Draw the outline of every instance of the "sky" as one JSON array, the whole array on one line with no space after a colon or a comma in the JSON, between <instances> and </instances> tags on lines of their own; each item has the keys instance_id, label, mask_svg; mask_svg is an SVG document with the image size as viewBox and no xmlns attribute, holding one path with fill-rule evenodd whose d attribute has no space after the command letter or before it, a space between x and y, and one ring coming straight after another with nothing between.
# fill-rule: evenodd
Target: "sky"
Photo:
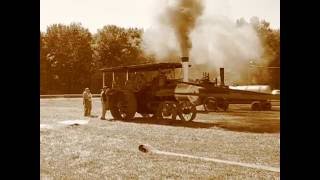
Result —
<instances>
[{"instance_id":1,"label":"sky","mask_svg":"<svg viewBox=\"0 0 320 180\"><path fill-rule=\"evenodd\" d=\"M160 2L173 0L40 0L40 31L46 31L48 25L58 23L69 24L73 22L80 23L94 33L105 25L111 24L123 27L135 27L147 29L155 23L155 18L161 7ZM251 17L255 16L270 22L270 26L274 28L280 28L280 0L204 0L205 8L205 14L209 16L221 15L226 16L234 20L238 19L242 17L249 21Z\"/></svg>"}]
</instances>

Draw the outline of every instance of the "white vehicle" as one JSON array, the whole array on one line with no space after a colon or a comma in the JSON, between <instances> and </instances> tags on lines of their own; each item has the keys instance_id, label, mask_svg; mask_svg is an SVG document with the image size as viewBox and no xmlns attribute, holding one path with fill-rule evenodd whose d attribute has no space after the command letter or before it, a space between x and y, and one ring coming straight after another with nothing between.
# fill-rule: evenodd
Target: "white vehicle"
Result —
<instances>
[{"instance_id":1,"label":"white vehicle","mask_svg":"<svg viewBox=\"0 0 320 180\"><path fill-rule=\"evenodd\" d=\"M268 85L244 85L242 86L229 86L230 89L240 90L247 91L262 93L271 93L271 87Z\"/></svg>"}]
</instances>

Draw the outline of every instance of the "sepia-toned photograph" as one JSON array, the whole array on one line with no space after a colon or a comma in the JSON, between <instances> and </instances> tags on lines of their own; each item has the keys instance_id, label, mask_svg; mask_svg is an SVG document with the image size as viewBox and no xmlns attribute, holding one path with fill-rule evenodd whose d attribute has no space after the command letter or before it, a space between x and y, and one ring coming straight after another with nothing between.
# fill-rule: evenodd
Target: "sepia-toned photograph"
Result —
<instances>
[{"instance_id":1,"label":"sepia-toned photograph","mask_svg":"<svg viewBox=\"0 0 320 180\"><path fill-rule=\"evenodd\" d=\"M77 180L116 179L280 179L280 0L89 0L40 0L40 178L44 180L59 179Z\"/></svg>"}]
</instances>

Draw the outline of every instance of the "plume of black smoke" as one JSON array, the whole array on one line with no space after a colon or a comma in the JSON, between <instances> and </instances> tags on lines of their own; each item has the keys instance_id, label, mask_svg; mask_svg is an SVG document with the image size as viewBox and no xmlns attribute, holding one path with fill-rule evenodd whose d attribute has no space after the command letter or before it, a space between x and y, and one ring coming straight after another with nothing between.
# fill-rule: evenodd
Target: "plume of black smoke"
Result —
<instances>
[{"instance_id":1,"label":"plume of black smoke","mask_svg":"<svg viewBox=\"0 0 320 180\"><path fill-rule=\"evenodd\" d=\"M192 43L189 36L194 27L195 27L197 18L200 17L204 9L202 4L202 0L177 0L172 6L168 6L165 11L163 16L161 16L161 20L171 27L173 28L176 37L178 41L182 57L183 56L188 56L190 50L192 46Z\"/></svg>"}]
</instances>

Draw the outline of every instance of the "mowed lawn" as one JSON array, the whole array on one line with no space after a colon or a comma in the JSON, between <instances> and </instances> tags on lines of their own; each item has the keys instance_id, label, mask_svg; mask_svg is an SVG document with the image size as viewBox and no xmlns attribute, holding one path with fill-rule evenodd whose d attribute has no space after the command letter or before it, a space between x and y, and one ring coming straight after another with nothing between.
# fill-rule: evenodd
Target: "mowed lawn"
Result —
<instances>
[{"instance_id":1,"label":"mowed lawn","mask_svg":"<svg viewBox=\"0 0 320 180\"><path fill-rule=\"evenodd\" d=\"M148 144L160 150L197 156L211 158L275 167L280 167L280 114L279 107L274 107L272 111L262 112L251 112L248 105L231 105L229 112L224 112L204 114L198 114L195 122L189 123L178 121L164 120L160 122L150 119L137 118L131 122L117 121L113 120L101 121L98 117L101 111L101 106L98 98L94 98L92 117L88 118L83 117L82 98L58 98L56 99L40 99L40 106L41 126L40 131L41 163L41 179L280 179L280 173L238 166L205 161L195 159L143 153L138 150L139 144ZM59 123L67 120L87 120L89 124L69 126ZM109 112L107 118L112 119Z\"/></svg>"}]
</instances>

